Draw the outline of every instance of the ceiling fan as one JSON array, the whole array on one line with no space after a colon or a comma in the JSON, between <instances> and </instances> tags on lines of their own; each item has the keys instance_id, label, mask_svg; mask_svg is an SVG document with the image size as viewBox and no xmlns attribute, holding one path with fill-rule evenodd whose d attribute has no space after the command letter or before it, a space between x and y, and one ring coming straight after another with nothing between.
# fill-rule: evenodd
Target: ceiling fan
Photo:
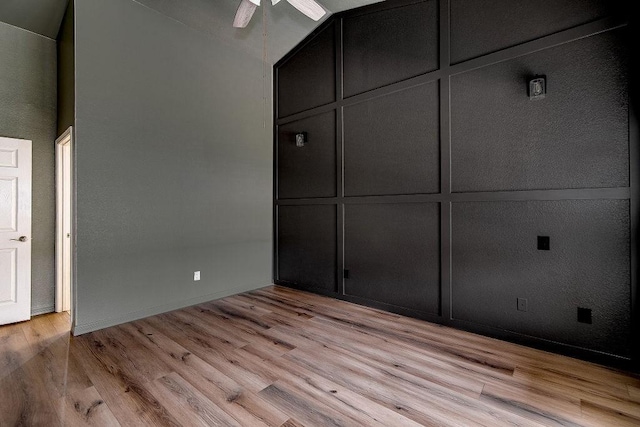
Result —
<instances>
[{"instance_id":1,"label":"ceiling fan","mask_svg":"<svg viewBox=\"0 0 640 427\"><path fill-rule=\"evenodd\" d=\"M233 25L236 28L245 28L250 21L257 7L260 6L261 0L242 0L237 10ZM286 1L304 14L315 21L317 21L323 17L327 12L314 0L288 0ZM271 0L272 5L276 4L281 0Z\"/></svg>"}]
</instances>

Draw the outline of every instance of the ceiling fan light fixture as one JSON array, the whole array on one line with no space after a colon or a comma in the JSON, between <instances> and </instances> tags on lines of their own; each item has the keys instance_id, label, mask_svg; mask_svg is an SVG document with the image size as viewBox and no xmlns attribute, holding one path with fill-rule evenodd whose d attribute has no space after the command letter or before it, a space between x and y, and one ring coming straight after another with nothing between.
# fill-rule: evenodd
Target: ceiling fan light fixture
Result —
<instances>
[{"instance_id":1,"label":"ceiling fan light fixture","mask_svg":"<svg viewBox=\"0 0 640 427\"><path fill-rule=\"evenodd\" d=\"M261 0L242 0L237 10L233 25L236 28L245 28L250 21L257 7L261 5ZM314 0L287 0L292 6L311 19L317 21L326 15L327 11L319 4ZM272 5L276 5L281 0L271 0Z\"/></svg>"}]
</instances>

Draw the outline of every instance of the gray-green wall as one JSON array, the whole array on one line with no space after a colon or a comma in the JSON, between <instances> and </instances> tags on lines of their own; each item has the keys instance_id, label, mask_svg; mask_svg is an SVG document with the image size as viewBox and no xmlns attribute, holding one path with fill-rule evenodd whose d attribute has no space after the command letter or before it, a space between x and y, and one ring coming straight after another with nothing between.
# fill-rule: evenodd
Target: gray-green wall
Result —
<instances>
[{"instance_id":1,"label":"gray-green wall","mask_svg":"<svg viewBox=\"0 0 640 427\"><path fill-rule=\"evenodd\" d=\"M74 330L76 334L160 312L271 284L272 256L272 158L271 101L262 99L265 87L270 98L270 75L264 80L261 58L189 27L131 0L84 0L75 4L76 32L76 118L75 139L77 176L77 306ZM193 271L202 271L202 281L193 282Z\"/></svg>"},{"instance_id":2,"label":"gray-green wall","mask_svg":"<svg viewBox=\"0 0 640 427\"><path fill-rule=\"evenodd\" d=\"M54 143L56 136L56 41L19 28L0 22L0 136L32 140L33 157L32 208L32 315L53 311L55 290L54 279L55 186Z\"/></svg>"},{"instance_id":3,"label":"gray-green wall","mask_svg":"<svg viewBox=\"0 0 640 427\"><path fill-rule=\"evenodd\" d=\"M57 100L57 135L59 136L71 126L74 124L75 106L75 87L74 44L74 0L70 0L63 18L57 40L57 67L58 71L57 80L58 87Z\"/></svg>"}]
</instances>

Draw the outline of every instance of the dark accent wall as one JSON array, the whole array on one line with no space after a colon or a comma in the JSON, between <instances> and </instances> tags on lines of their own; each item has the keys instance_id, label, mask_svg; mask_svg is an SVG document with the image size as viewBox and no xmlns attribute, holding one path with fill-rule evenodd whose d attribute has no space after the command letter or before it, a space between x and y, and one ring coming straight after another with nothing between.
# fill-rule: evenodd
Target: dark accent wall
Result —
<instances>
[{"instance_id":1,"label":"dark accent wall","mask_svg":"<svg viewBox=\"0 0 640 427\"><path fill-rule=\"evenodd\" d=\"M55 40L0 22L0 136L31 140L33 176L32 181L32 263L31 268L32 286L31 305L32 315L42 314L54 311L55 287L55 170L54 143L56 136L56 44Z\"/></svg>"},{"instance_id":2,"label":"dark accent wall","mask_svg":"<svg viewBox=\"0 0 640 427\"><path fill-rule=\"evenodd\" d=\"M57 125L57 135L59 136L74 124L75 114L75 51L74 28L74 0L70 0L67 7L60 29L57 40L57 83L58 87L57 98L57 112L58 116Z\"/></svg>"},{"instance_id":3,"label":"dark accent wall","mask_svg":"<svg viewBox=\"0 0 640 427\"><path fill-rule=\"evenodd\" d=\"M622 1L534 0L391 0L335 16L275 66L275 169L275 282L452 326L596 361L629 368L638 367L637 281L638 177L638 126L630 101L630 31ZM529 79L544 75L548 91L542 100L529 99ZM306 131L308 140L303 147L296 146L295 134Z\"/></svg>"}]
</instances>

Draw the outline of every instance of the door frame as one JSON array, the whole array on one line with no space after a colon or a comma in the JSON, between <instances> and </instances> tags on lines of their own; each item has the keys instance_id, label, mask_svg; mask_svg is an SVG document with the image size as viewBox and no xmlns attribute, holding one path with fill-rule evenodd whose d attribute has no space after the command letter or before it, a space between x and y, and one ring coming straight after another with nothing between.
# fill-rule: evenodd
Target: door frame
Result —
<instances>
[{"instance_id":1,"label":"door frame","mask_svg":"<svg viewBox=\"0 0 640 427\"><path fill-rule=\"evenodd\" d=\"M75 172L73 127L71 125L55 142L56 170L56 273L55 300L55 312L61 312L63 308L63 260L62 251L64 239L63 216L63 181L64 177L62 172L63 152L65 146L69 146L70 165L70 210L71 220L70 259L70 312L72 324L74 319L75 303L75 254L76 250L75 239L76 220L75 209Z\"/></svg>"}]
</instances>

